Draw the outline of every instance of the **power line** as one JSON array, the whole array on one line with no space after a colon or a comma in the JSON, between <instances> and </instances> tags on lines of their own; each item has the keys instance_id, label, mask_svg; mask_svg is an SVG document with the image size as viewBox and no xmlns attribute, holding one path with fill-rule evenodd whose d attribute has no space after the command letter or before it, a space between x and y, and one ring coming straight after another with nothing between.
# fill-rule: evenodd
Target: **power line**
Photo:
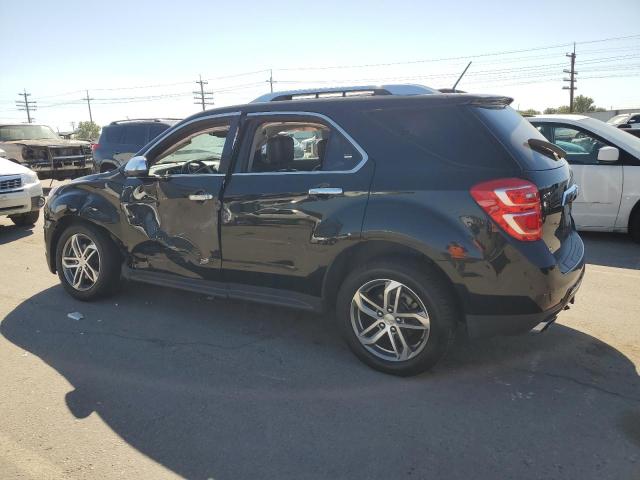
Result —
<instances>
[{"instance_id":1,"label":"power line","mask_svg":"<svg viewBox=\"0 0 640 480\"><path fill-rule=\"evenodd\" d=\"M621 36L595 40L551 45L521 49L484 53L471 55L425 59L417 60L367 64L343 65L313 67L298 67L284 68L278 69L284 71L320 70L375 67L401 65L405 65L421 63L437 62L455 60L465 60L486 57L545 50L570 46L574 44L587 44L635 38L640 38L640 34Z\"/></svg>"}]
</instances>

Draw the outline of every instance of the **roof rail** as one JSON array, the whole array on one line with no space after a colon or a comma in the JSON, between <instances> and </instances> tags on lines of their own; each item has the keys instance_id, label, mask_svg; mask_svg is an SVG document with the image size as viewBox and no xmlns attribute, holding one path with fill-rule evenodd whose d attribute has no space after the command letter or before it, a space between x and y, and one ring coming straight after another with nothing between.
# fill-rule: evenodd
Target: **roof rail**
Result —
<instances>
[{"instance_id":1,"label":"roof rail","mask_svg":"<svg viewBox=\"0 0 640 480\"><path fill-rule=\"evenodd\" d=\"M128 119L113 121L109 124L111 125L115 125L123 123L132 122L138 122L145 121L150 122L173 121L179 121L183 119L177 118L138 118L136 119Z\"/></svg>"},{"instance_id":2,"label":"roof rail","mask_svg":"<svg viewBox=\"0 0 640 480\"><path fill-rule=\"evenodd\" d=\"M255 99L250 103L257 103L278 101L297 100L319 98L332 98L362 96L389 95L418 95L439 93L437 90L422 85L402 84L395 84L393 85L373 85L308 89L285 91L269 93Z\"/></svg>"}]
</instances>

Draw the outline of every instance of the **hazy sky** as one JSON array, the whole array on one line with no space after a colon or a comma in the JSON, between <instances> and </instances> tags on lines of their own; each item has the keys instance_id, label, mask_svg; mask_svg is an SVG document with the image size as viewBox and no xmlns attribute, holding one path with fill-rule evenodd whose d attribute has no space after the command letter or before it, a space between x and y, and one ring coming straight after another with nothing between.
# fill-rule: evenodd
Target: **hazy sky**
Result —
<instances>
[{"instance_id":1,"label":"hazy sky","mask_svg":"<svg viewBox=\"0 0 640 480\"><path fill-rule=\"evenodd\" d=\"M155 117L184 117L199 111L192 94L198 74L210 79L207 88L213 91L216 106L245 102L269 90L269 69L273 69L276 90L335 85L389 83L419 83L435 87L450 87L469 60L474 62L459 87L466 91L512 95L515 107L541 109L568 103L568 92L562 90L563 68L568 68L568 44L577 41L578 93L593 97L599 106L619 108L640 107L640 0L486 1L401 1L386 2L194 1L22 1L0 0L0 121L25 121L25 114L16 110L17 93L26 88L38 105L35 121L68 131L72 121L88 120L87 105L80 100L89 89L94 120L101 124L124 118ZM592 41L627 36L635 37L608 41Z\"/></svg>"}]
</instances>

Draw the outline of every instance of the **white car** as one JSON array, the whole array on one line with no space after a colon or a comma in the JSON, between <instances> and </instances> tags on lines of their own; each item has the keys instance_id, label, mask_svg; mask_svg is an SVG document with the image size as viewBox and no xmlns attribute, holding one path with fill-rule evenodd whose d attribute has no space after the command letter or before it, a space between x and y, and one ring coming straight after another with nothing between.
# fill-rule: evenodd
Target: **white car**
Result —
<instances>
[{"instance_id":1,"label":"white car","mask_svg":"<svg viewBox=\"0 0 640 480\"><path fill-rule=\"evenodd\" d=\"M602 121L581 115L538 115L527 119L550 141L565 150L567 160L570 164L574 174L575 182L580 186L580 192L573 204L573 217L579 230L596 231L629 232L636 241L640 242L640 139Z\"/></svg>"},{"instance_id":2,"label":"white car","mask_svg":"<svg viewBox=\"0 0 640 480\"><path fill-rule=\"evenodd\" d=\"M622 127L632 129L640 129L640 113L629 113L625 114L620 114L613 117L606 122L618 128Z\"/></svg>"},{"instance_id":3,"label":"white car","mask_svg":"<svg viewBox=\"0 0 640 480\"><path fill-rule=\"evenodd\" d=\"M4 151L0 149L0 215L9 217L17 226L35 225L39 217L39 210L44 204L43 190L36 173L21 165L6 159Z\"/></svg>"}]
</instances>

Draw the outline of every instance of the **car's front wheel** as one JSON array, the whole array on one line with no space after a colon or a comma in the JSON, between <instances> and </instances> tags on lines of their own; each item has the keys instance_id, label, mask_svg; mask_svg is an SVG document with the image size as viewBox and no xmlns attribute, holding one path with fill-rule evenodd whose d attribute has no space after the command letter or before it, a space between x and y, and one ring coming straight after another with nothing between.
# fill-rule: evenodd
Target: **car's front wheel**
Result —
<instances>
[{"instance_id":1,"label":"car's front wheel","mask_svg":"<svg viewBox=\"0 0 640 480\"><path fill-rule=\"evenodd\" d=\"M16 226L32 226L38 221L39 217L39 210L35 210L37 211L32 211L27 213L15 215L9 217Z\"/></svg>"},{"instance_id":2,"label":"car's front wheel","mask_svg":"<svg viewBox=\"0 0 640 480\"><path fill-rule=\"evenodd\" d=\"M455 300L449 287L437 272L426 267L418 269L410 263L402 261L383 261L362 267L348 276L341 287L337 303L337 312L347 343L355 354L368 365L383 372L404 376L414 375L432 368L445 354L453 339L458 315Z\"/></svg>"},{"instance_id":3,"label":"car's front wheel","mask_svg":"<svg viewBox=\"0 0 640 480\"><path fill-rule=\"evenodd\" d=\"M99 229L90 225L77 224L70 226L63 232L58 241L56 251L56 266L59 278L66 291L78 300L89 301L113 293L119 284L120 280L121 261L117 247L108 235Z\"/></svg>"}]
</instances>

